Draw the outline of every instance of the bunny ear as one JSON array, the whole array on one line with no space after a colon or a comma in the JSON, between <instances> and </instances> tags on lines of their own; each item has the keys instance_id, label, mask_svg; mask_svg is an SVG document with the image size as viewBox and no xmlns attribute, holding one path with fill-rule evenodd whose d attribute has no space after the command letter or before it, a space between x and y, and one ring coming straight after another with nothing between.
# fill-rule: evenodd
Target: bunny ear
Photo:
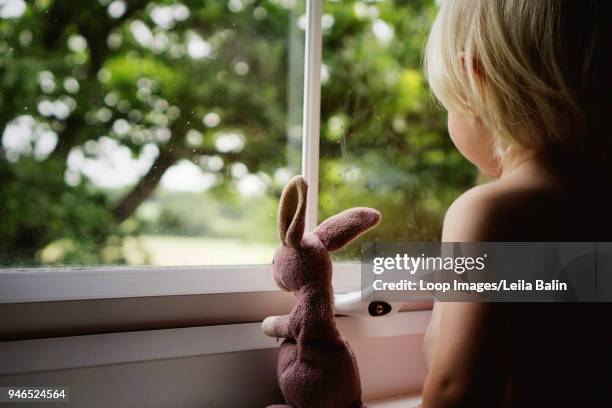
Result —
<instances>
[{"instance_id":1,"label":"bunny ear","mask_svg":"<svg viewBox=\"0 0 612 408\"><path fill-rule=\"evenodd\" d=\"M334 251L342 248L361 235L378 224L381 218L381 214L376 210L364 207L359 207L346 210L329 218L324 221L315 229L314 234L317 235L329 251Z\"/></svg>"},{"instance_id":2,"label":"bunny ear","mask_svg":"<svg viewBox=\"0 0 612 408\"><path fill-rule=\"evenodd\" d=\"M280 238L283 243L292 247L297 247L299 246L303 236L305 225L306 196L308 187L305 179L301 176L295 176L287 185L283 191L280 199L277 220Z\"/></svg>"}]
</instances>

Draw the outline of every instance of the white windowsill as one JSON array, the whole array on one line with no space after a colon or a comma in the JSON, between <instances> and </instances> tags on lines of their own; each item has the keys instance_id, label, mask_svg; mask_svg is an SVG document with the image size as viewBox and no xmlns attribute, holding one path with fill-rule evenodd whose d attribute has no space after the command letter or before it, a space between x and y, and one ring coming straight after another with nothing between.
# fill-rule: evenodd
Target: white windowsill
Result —
<instances>
[{"instance_id":1,"label":"white windowsill","mask_svg":"<svg viewBox=\"0 0 612 408\"><path fill-rule=\"evenodd\" d=\"M421 402L421 395L406 395L404 396L398 396L389 398L367 401L367 406L370 408L410 408L418 406Z\"/></svg>"},{"instance_id":2,"label":"white windowsill","mask_svg":"<svg viewBox=\"0 0 612 408\"><path fill-rule=\"evenodd\" d=\"M204 294L259 292L271 292L280 291L270 275L270 264L250 266L171 267L123 267L10 269L0 270L0 303L16 303L70 300L99 299ZM339 263L334 265L333 280L335 290L341 292L360 290L360 264Z\"/></svg>"},{"instance_id":3,"label":"white windowsill","mask_svg":"<svg viewBox=\"0 0 612 408\"><path fill-rule=\"evenodd\" d=\"M0 340L14 340L116 333L137 330L153 330L259 322L267 316L288 313L293 305L293 295L279 290L270 275L270 265L252 266L145 268L116 267L94 268L0 270L0 320L6 320L0 327ZM360 264L334 264L334 290L339 293L360 290ZM431 302L407 302L401 307L402 311L431 309Z\"/></svg>"},{"instance_id":4,"label":"white windowsill","mask_svg":"<svg viewBox=\"0 0 612 408\"><path fill-rule=\"evenodd\" d=\"M0 375L97 366L132 362L158 360L188 357L252 350L278 348L277 340L264 336L261 331L261 323L252 323L117 333L14 341L4 342L0 348ZM362 339L419 335L424 333L430 317L430 311L409 311L390 316L373 318L338 317L338 325L343 334L351 339Z\"/></svg>"}]
</instances>

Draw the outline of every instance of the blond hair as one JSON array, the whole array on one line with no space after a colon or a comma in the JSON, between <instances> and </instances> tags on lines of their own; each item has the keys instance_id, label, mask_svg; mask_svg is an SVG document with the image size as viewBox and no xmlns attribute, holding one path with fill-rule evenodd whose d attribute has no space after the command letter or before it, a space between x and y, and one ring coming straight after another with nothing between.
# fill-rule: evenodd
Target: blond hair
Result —
<instances>
[{"instance_id":1,"label":"blond hair","mask_svg":"<svg viewBox=\"0 0 612 408\"><path fill-rule=\"evenodd\" d=\"M610 79L605 76L612 74L608 52L610 33L606 26L610 8L607 0L444 0L430 34L425 53L425 71L432 91L445 107L481 119L494 135L495 148L498 153L508 146L517 145L542 151L552 148L568 151L584 151L592 148L590 139L602 131L601 120L610 114Z\"/></svg>"}]
</instances>

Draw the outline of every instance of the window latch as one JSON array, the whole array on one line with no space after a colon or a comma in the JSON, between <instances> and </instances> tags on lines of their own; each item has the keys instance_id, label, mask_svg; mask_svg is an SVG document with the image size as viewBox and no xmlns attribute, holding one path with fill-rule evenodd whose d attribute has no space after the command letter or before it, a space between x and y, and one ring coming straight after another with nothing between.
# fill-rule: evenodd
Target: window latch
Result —
<instances>
[{"instance_id":1,"label":"window latch","mask_svg":"<svg viewBox=\"0 0 612 408\"><path fill-rule=\"evenodd\" d=\"M391 302L380 300L374 300L362 301L362 291L355 291L353 292L343 293L334 295L334 310L337 315L341 315L367 317L375 317L388 316L397 313L399 310L402 302ZM368 297L366 293L364 297Z\"/></svg>"}]
</instances>

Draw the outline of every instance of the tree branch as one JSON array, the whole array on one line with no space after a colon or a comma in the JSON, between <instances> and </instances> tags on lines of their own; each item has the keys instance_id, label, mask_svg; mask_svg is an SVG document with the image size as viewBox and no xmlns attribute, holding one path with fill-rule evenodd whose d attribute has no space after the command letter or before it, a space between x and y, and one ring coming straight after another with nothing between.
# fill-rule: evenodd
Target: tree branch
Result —
<instances>
[{"instance_id":1,"label":"tree branch","mask_svg":"<svg viewBox=\"0 0 612 408\"><path fill-rule=\"evenodd\" d=\"M212 149L200 148L196 148L194 149L188 149L190 153L196 156L220 156L228 162L233 162L237 161L245 156L238 153L222 153Z\"/></svg>"},{"instance_id":2,"label":"tree branch","mask_svg":"<svg viewBox=\"0 0 612 408\"><path fill-rule=\"evenodd\" d=\"M157 186L166 170L176 162L177 158L164 150L161 150L159 155L149 170L139 181L129 193L121 199L115 207L113 211L115 218L118 222L122 222L131 216L134 212L151 194Z\"/></svg>"},{"instance_id":3,"label":"tree branch","mask_svg":"<svg viewBox=\"0 0 612 408\"><path fill-rule=\"evenodd\" d=\"M126 21L133 17L139 11L144 9L149 0L139 0L137 1L128 2L128 7L122 16L116 19L111 18L104 12L104 8L102 9L101 20L98 24L92 24L92 21L84 20L78 21L77 24L79 31L87 40L90 51L90 63L88 68L90 77L94 77L103 65L107 58L110 51L106 43L108 35L116 28L120 27Z\"/></svg>"},{"instance_id":4,"label":"tree branch","mask_svg":"<svg viewBox=\"0 0 612 408\"><path fill-rule=\"evenodd\" d=\"M176 163L181 157L189 157L177 153L174 149L175 154L170 153L171 150L166 147L161 150L159 155L147 173L140 180L128 194L123 197L115 207L113 211L115 218L118 222L122 222L131 216L136 210L154 191L167 169ZM204 149L190 149L190 152L195 155L206 155L208 156L217 155L222 157L229 162L233 162L242 158L240 154L236 153L221 153L214 150Z\"/></svg>"}]
</instances>

